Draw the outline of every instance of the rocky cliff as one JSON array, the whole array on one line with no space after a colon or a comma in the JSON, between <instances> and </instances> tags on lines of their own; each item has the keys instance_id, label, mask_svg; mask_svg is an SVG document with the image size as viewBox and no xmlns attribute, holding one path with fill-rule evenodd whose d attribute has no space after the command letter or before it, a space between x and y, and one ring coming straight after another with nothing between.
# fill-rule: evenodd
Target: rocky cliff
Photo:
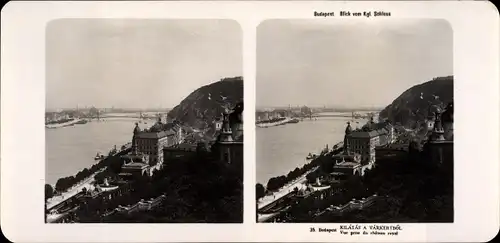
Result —
<instances>
[{"instance_id":1,"label":"rocky cliff","mask_svg":"<svg viewBox=\"0 0 500 243\"><path fill-rule=\"evenodd\" d=\"M414 128L429 115L430 110L443 109L448 103L453 102L453 76L448 76L446 77L440 77L432 80L412 87L405 91L390 104L380 112L380 118L389 120L395 124L400 124L410 128Z\"/></svg>"},{"instance_id":2,"label":"rocky cliff","mask_svg":"<svg viewBox=\"0 0 500 243\"><path fill-rule=\"evenodd\" d=\"M190 127L194 130L204 131L203 134L212 134L215 126L214 122L221 118L221 114L225 111L229 111L237 105L238 103L243 101L243 77L234 77L232 78L225 78L219 81L199 88L190 94L168 113L168 117L179 122L184 126Z\"/></svg>"}]
</instances>

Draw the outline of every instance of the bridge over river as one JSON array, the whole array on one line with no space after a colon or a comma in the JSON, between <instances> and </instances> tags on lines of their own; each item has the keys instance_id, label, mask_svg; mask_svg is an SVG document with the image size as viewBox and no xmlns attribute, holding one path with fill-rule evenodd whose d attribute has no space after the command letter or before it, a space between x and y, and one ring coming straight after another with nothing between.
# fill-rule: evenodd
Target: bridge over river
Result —
<instances>
[{"instance_id":1,"label":"bridge over river","mask_svg":"<svg viewBox=\"0 0 500 243\"><path fill-rule=\"evenodd\" d=\"M141 119L157 119L158 115L164 116L167 114L165 113L146 112L142 113L140 112L134 113L136 112L132 112L130 113L104 113L90 117L87 118L91 119L95 119L114 118L122 118Z\"/></svg>"},{"instance_id":2,"label":"bridge over river","mask_svg":"<svg viewBox=\"0 0 500 243\"><path fill-rule=\"evenodd\" d=\"M313 114L310 116L311 118L322 117L339 117L354 118L352 115L348 114L330 114L316 113L318 114ZM307 116L306 118L308 118Z\"/></svg>"},{"instance_id":3,"label":"bridge over river","mask_svg":"<svg viewBox=\"0 0 500 243\"><path fill-rule=\"evenodd\" d=\"M377 115L377 112L328 112L322 112L318 113L314 113L309 116L305 116L304 118L310 118L329 117L340 117L344 118L361 119L366 119L372 117L372 115L375 119Z\"/></svg>"}]
</instances>

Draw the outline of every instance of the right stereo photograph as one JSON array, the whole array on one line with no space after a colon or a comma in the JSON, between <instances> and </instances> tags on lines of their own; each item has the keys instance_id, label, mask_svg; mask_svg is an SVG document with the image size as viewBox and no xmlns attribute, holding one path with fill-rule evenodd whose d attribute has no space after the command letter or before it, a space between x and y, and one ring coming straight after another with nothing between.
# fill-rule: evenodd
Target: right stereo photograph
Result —
<instances>
[{"instance_id":1,"label":"right stereo photograph","mask_svg":"<svg viewBox=\"0 0 500 243\"><path fill-rule=\"evenodd\" d=\"M256 213L258 223L308 223L450 223L454 221L453 158L453 30L447 21L438 19L394 19L388 20L267 20L258 25L257 32L256 121Z\"/></svg>"}]
</instances>

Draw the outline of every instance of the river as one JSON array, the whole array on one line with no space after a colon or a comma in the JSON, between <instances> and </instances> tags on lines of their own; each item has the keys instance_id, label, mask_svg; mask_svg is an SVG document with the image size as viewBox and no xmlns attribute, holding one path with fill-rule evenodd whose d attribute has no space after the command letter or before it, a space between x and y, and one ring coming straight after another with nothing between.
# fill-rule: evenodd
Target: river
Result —
<instances>
[{"instance_id":1,"label":"river","mask_svg":"<svg viewBox=\"0 0 500 243\"><path fill-rule=\"evenodd\" d=\"M130 118L109 118L102 121L93 121L86 124L79 124L72 126L53 129L45 129L46 143L46 183L54 185L59 178L74 175L79 171L85 168L89 168L93 164L97 162L94 158L98 152L106 155L116 145L118 150L123 145L131 141L134 127L138 119ZM139 123L141 128L149 127L156 121L147 119L147 124Z\"/></svg>"},{"instance_id":2,"label":"river","mask_svg":"<svg viewBox=\"0 0 500 243\"><path fill-rule=\"evenodd\" d=\"M347 121L353 121L348 117L319 117L315 119L307 119L295 124L289 124L267 128L256 128L256 181L266 186L269 179L276 176L285 175L290 171L307 163L306 156L310 153L319 153L328 143L329 149L337 143L343 140ZM358 119L350 123L353 128L360 127L366 123L367 119ZM352 113L329 113L327 114L347 115ZM325 115L328 113L320 113Z\"/></svg>"},{"instance_id":3,"label":"river","mask_svg":"<svg viewBox=\"0 0 500 243\"><path fill-rule=\"evenodd\" d=\"M316 119L305 119L298 123L266 128L256 128L256 160L257 182L266 185L269 178L286 174L291 170L308 162L305 158L310 153L318 153L328 144L330 148L343 139L346 122L352 119L345 117L321 117ZM54 129L45 129L46 137L46 183L55 184L59 178L74 175L79 171L90 166L96 162L94 158L97 152L106 154L116 145L118 149L125 143L131 142L133 129L138 119L128 118L109 118L104 121L93 121L89 123ZM359 119L353 123L353 128L364 125L367 120ZM147 124L139 123L142 129L150 126L156 121L147 119Z\"/></svg>"}]
</instances>

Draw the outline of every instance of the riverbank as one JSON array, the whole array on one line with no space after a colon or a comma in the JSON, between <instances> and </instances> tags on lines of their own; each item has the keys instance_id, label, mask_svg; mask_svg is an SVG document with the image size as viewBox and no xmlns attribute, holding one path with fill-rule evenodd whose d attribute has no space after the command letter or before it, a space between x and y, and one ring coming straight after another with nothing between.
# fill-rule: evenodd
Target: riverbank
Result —
<instances>
[{"instance_id":1,"label":"riverbank","mask_svg":"<svg viewBox=\"0 0 500 243\"><path fill-rule=\"evenodd\" d=\"M82 191L83 188L90 190L94 189L92 183L93 185L94 180L94 176L104 171L107 168L103 168L90 176L83 181L57 196L47 199L47 209L49 210L55 206L68 199L72 197L78 193Z\"/></svg>"},{"instance_id":2,"label":"riverbank","mask_svg":"<svg viewBox=\"0 0 500 243\"><path fill-rule=\"evenodd\" d=\"M275 120L277 121L266 122L256 123L256 126L259 128L264 128L278 126L287 124L291 122L293 120L290 118L282 118L280 119Z\"/></svg>"},{"instance_id":3,"label":"riverbank","mask_svg":"<svg viewBox=\"0 0 500 243\"><path fill-rule=\"evenodd\" d=\"M75 125L76 124L85 124L86 122L87 121L82 119L76 118L63 122L57 123L50 123L45 125L46 128L51 129L66 127Z\"/></svg>"},{"instance_id":4,"label":"riverbank","mask_svg":"<svg viewBox=\"0 0 500 243\"><path fill-rule=\"evenodd\" d=\"M277 191L265 196L262 198L258 200L258 209L260 209L281 198L291 192L297 187L299 190L307 188L306 183L307 179L306 178L307 174L313 172L319 168L320 167L315 167L304 174L298 178L288 183Z\"/></svg>"}]
</instances>

